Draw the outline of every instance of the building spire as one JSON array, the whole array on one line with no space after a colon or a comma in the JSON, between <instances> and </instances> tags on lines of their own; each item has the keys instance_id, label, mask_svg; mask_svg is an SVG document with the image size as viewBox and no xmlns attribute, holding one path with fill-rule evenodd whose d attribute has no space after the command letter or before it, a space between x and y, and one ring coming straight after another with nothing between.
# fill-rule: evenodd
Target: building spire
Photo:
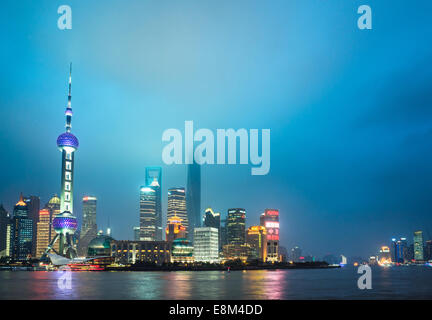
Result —
<instances>
[{"instance_id":1,"label":"building spire","mask_svg":"<svg viewBox=\"0 0 432 320\"><path fill-rule=\"evenodd\" d=\"M68 92L68 102L67 107L65 112L66 118L66 131L69 132L71 131L71 121L73 113L72 114L71 99L71 84L72 80L71 76L72 70L72 63L70 63L69 83Z\"/></svg>"}]
</instances>

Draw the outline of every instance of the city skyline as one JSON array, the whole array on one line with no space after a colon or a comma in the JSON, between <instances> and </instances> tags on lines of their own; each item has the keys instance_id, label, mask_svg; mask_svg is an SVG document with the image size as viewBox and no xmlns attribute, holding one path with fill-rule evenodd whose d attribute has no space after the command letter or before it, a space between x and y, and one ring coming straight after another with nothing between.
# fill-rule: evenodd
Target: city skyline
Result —
<instances>
[{"instance_id":1,"label":"city skyline","mask_svg":"<svg viewBox=\"0 0 432 320\"><path fill-rule=\"evenodd\" d=\"M200 128L272 128L272 160L270 174L262 177L251 177L247 166L203 166L201 210L210 206L225 216L227 208L243 207L248 214L247 224L256 225L264 208L275 207L281 211L281 245L289 248L298 245L311 254L340 253L367 256L371 249L390 243L393 237L405 236L410 238L413 231L424 230L425 237L432 223L430 202L431 172L429 92L430 74L430 51L425 40L431 28L425 10L406 8L401 1L391 2L392 14L377 20L373 33L364 34L352 26L355 14L349 4L299 4L294 8L278 0L271 6L255 3L257 7L245 9L251 18L245 16L244 5L234 5L229 12L211 4L175 4L168 10L159 4L147 6L134 1L137 10L126 9L132 20L116 17L112 6L100 15L89 15L102 9L94 4L74 4L77 11L86 12L86 19L77 15L73 30L61 33L51 21L49 3L39 6L32 11L22 13L19 5L7 4L15 19L4 17L11 31L3 30L6 47L15 49L4 51L0 117L5 120L0 130L2 147L0 199L10 214L20 192L38 196L44 204L58 191L59 162L54 139L61 127L66 88L65 71L70 60L74 62L76 118L73 126L82 141L77 161L74 213L79 217L83 209L79 199L88 194L98 197L98 224L105 230L109 219L116 239L132 239L132 227L138 224L139 204L137 200L139 187L145 184L145 166L161 166L163 171L162 210L166 212L167 188L179 186L186 187L186 166L165 166L161 160L161 133L168 128L180 128L185 120L193 120ZM115 44L100 40L101 30L115 40ZM135 26L124 40L124 29L131 20ZM376 3L374 9L384 13L389 3ZM405 25L394 25L393 20L408 19ZM146 19L138 19L135 12L146 12ZM341 11L352 12L352 16L339 16ZM162 19L152 18L152 13L161 13ZM28 22L37 18L39 22L30 27ZM320 15L310 15L313 7ZM221 19L227 23L222 26L217 22ZM164 26L168 19L172 27Z\"/></svg>"}]
</instances>

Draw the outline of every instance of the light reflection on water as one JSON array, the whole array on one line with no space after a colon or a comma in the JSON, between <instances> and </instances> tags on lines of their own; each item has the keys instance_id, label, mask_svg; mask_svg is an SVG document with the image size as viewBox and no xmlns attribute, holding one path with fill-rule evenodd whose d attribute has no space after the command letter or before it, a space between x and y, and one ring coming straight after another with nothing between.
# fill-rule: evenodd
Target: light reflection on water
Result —
<instances>
[{"instance_id":1,"label":"light reflection on water","mask_svg":"<svg viewBox=\"0 0 432 320\"><path fill-rule=\"evenodd\" d=\"M210 299L215 300L224 299L397 299L432 298L432 268L423 267L373 268L373 290L358 290L357 285L358 274L356 268L346 267L341 269L285 270L232 271L170 272L72 272L72 290L63 290L58 287L57 280L61 276L61 272L48 272L4 271L0 272L0 299Z\"/></svg>"}]
</instances>

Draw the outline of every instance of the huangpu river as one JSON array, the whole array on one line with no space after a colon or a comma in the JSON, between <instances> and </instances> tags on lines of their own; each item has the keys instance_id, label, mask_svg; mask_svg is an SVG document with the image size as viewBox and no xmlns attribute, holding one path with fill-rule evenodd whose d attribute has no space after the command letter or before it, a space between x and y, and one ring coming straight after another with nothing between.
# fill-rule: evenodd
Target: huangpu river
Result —
<instances>
[{"instance_id":1,"label":"huangpu river","mask_svg":"<svg viewBox=\"0 0 432 320\"><path fill-rule=\"evenodd\" d=\"M30 271L0 271L0 299L166 299L307 299L432 299L432 267L423 266L379 267L372 267L372 290L360 290L357 285L357 280L362 275L357 273L357 268L347 266L339 269L256 270L252 271L190 271L168 272L71 272L70 289L57 285L62 272Z\"/></svg>"}]
</instances>

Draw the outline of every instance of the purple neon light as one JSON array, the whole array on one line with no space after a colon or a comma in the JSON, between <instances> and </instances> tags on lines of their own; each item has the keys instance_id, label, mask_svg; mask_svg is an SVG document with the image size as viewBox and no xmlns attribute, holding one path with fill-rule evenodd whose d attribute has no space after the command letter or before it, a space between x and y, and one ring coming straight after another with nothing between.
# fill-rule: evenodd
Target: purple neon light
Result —
<instances>
[{"instance_id":1,"label":"purple neon light","mask_svg":"<svg viewBox=\"0 0 432 320\"><path fill-rule=\"evenodd\" d=\"M53 220L53 226L55 230L63 230L67 229L72 230L76 230L77 228L77 222L76 218L66 217L55 217Z\"/></svg>"},{"instance_id":2,"label":"purple neon light","mask_svg":"<svg viewBox=\"0 0 432 320\"><path fill-rule=\"evenodd\" d=\"M57 142L58 147L72 147L76 149L77 149L79 145L79 141L78 140L73 134L66 132L65 132L58 137Z\"/></svg>"}]
</instances>

